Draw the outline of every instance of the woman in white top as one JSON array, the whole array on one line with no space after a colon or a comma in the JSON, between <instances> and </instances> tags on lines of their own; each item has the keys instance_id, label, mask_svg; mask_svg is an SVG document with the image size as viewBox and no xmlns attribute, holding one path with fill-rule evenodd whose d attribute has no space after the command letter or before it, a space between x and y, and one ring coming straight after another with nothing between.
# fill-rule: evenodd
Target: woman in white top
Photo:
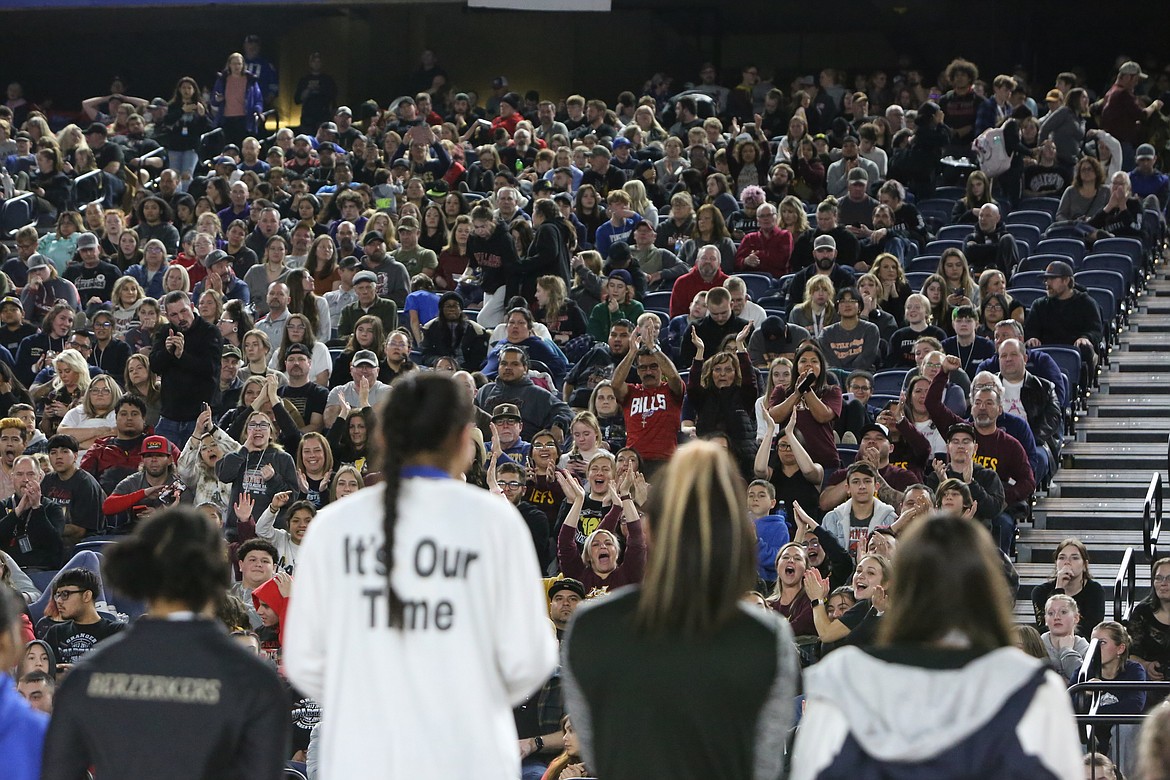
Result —
<instances>
[{"instance_id":1,"label":"woman in white top","mask_svg":"<svg viewBox=\"0 0 1170 780\"><path fill-rule=\"evenodd\" d=\"M309 349L312 355L309 380L325 387L329 387L329 379L332 369L332 361L328 348L325 343L317 339L308 317L303 314L290 314L285 323L285 329L280 349L273 353L269 360L269 367L281 371L285 369L284 362L289 346L295 343L301 343Z\"/></svg>"},{"instance_id":2,"label":"woman in white top","mask_svg":"<svg viewBox=\"0 0 1170 780\"><path fill-rule=\"evenodd\" d=\"M511 503L459 480L474 456L472 403L463 386L444 374L413 372L393 384L380 414L384 446L383 483L327 505L314 519L298 554L296 582L284 635L284 671L297 688L320 703L326 715L319 730L321 777L405 778L518 777L521 758L512 711L547 679L556 666L556 645L529 530Z\"/></svg>"},{"instance_id":3,"label":"woman in white top","mask_svg":"<svg viewBox=\"0 0 1170 780\"><path fill-rule=\"evenodd\" d=\"M78 458L83 456L96 439L116 434L116 413L113 408L123 393L110 375L102 374L92 379L83 397L82 403L75 406L66 413L58 428L57 433L73 436L79 443Z\"/></svg>"}]
</instances>

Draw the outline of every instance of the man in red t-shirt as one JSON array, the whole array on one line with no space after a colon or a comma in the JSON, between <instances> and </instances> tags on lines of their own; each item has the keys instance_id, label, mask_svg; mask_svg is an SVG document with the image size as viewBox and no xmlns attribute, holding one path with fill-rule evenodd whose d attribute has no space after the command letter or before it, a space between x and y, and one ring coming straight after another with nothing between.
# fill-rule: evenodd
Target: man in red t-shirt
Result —
<instances>
[{"instance_id":1,"label":"man in red t-shirt","mask_svg":"<svg viewBox=\"0 0 1170 780\"><path fill-rule=\"evenodd\" d=\"M638 452L643 462L643 473L648 477L669 460L677 447L678 435L681 425L681 411L684 394L684 384L673 363L656 344L644 348L642 330L639 326L634 332L629 350L613 373L612 388L624 411L628 446ZM634 359L641 384L628 385L626 379Z\"/></svg>"}]
</instances>

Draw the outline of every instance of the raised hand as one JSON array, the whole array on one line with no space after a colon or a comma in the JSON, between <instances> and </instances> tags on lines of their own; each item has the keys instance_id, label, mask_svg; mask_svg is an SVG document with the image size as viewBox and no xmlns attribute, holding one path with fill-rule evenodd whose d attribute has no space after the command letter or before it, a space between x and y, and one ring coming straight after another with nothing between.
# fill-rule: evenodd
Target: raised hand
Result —
<instances>
[{"instance_id":1,"label":"raised hand","mask_svg":"<svg viewBox=\"0 0 1170 780\"><path fill-rule=\"evenodd\" d=\"M270 503L273 510L278 511L284 507L290 500L292 496L291 491L281 491L274 495Z\"/></svg>"},{"instance_id":2,"label":"raised hand","mask_svg":"<svg viewBox=\"0 0 1170 780\"><path fill-rule=\"evenodd\" d=\"M280 594L287 599L290 596L293 580L292 576L286 571L281 569L276 572L273 579L276 581Z\"/></svg>"},{"instance_id":3,"label":"raised hand","mask_svg":"<svg viewBox=\"0 0 1170 780\"><path fill-rule=\"evenodd\" d=\"M234 506L234 510L238 521L245 521L252 518L255 502L252 498L249 493L241 491L237 500Z\"/></svg>"},{"instance_id":4,"label":"raised hand","mask_svg":"<svg viewBox=\"0 0 1170 780\"><path fill-rule=\"evenodd\" d=\"M962 368L962 361L956 356L952 355L948 355L943 358L942 368L944 372L948 374L958 369Z\"/></svg>"}]
</instances>

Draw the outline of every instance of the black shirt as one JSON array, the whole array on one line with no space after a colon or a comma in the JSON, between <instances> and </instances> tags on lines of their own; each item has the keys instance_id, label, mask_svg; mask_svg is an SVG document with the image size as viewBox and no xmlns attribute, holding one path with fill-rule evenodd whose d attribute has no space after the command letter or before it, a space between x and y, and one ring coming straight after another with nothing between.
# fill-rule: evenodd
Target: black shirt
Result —
<instances>
[{"instance_id":1,"label":"black shirt","mask_svg":"<svg viewBox=\"0 0 1170 780\"><path fill-rule=\"evenodd\" d=\"M297 409L306 425L310 422L311 415L315 412L324 415L325 409L329 394L329 390L315 383L310 382L298 388L286 386L279 389L278 394L283 398L288 400Z\"/></svg>"},{"instance_id":2,"label":"black shirt","mask_svg":"<svg viewBox=\"0 0 1170 780\"><path fill-rule=\"evenodd\" d=\"M127 625L107 618L99 618L98 622L90 624L80 624L71 620L53 625L46 633L44 639L52 648L59 664L75 664L91 651L100 642L124 630Z\"/></svg>"},{"instance_id":3,"label":"black shirt","mask_svg":"<svg viewBox=\"0 0 1170 780\"><path fill-rule=\"evenodd\" d=\"M218 401L221 360L222 338L219 329L195 315L193 323L184 334L185 344L181 358L166 348L166 339L175 329L171 327L160 328L154 342L150 358L151 369L161 377L162 416L174 421L193 422L198 418L204 402L214 404Z\"/></svg>"},{"instance_id":4,"label":"black shirt","mask_svg":"<svg viewBox=\"0 0 1170 780\"><path fill-rule=\"evenodd\" d=\"M103 303L111 300L115 282L123 274L116 265L105 261L99 261L97 265L91 268L81 265L73 265L66 269L64 276L68 281L72 282L77 289L80 300L83 306L87 305L91 297L98 297Z\"/></svg>"},{"instance_id":5,"label":"black shirt","mask_svg":"<svg viewBox=\"0 0 1170 780\"><path fill-rule=\"evenodd\" d=\"M66 522L84 528L89 532L100 532L104 526L104 515L102 505L106 496L96 479L87 472L79 469L67 480L62 480L57 473L51 473L42 478L41 487L44 501L61 507L65 515Z\"/></svg>"}]
</instances>

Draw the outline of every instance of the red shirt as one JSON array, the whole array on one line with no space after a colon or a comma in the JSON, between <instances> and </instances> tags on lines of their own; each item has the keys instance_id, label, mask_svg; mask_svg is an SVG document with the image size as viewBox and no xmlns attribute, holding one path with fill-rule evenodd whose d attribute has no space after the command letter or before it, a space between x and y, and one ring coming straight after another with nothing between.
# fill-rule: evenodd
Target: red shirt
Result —
<instances>
[{"instance_id":1,"label":"red shirt","mask_svg":"<svg viewBox=\"0 0 1170 780\"><path fill-rule=\"evenodd\" d=\"M669 313L672 318L689 312L691 301L698 292L722 286L724 281L729 277L721 269L716 271L715 275L710 282L705 281L696 267L692 269L677 279L672 288Z\"/></svg>"},{"instance_id":2,"label":"red shirt","mask_svg":"<svg viewBox=\"0 0 1170 780\"><path fill-rule=\"evenodd\" d=\"M735 266L738 271L762 273L778 278L789 273L789 263L793 245L793 237L789 231L782 229L775 229L766 234L762 231L753 232L746 235L736 255ZM744 265L744 259L755 251L760 262L759 266L754 268Z\"/></svg>"},{"instance_id":3,"label":"red shirt","mask_svg":"<svg viewBox=\"0 0 1170 780\"><path fill-rule=\"evenodd\" d=\"M660 461L669 459L676 450L681 421L682 398L675 396L666 383L650 388L635 384L627 385L627 394L623 404L627 433L627 444L641 455L644 460Z\"/></svg>"}]
</instances>

